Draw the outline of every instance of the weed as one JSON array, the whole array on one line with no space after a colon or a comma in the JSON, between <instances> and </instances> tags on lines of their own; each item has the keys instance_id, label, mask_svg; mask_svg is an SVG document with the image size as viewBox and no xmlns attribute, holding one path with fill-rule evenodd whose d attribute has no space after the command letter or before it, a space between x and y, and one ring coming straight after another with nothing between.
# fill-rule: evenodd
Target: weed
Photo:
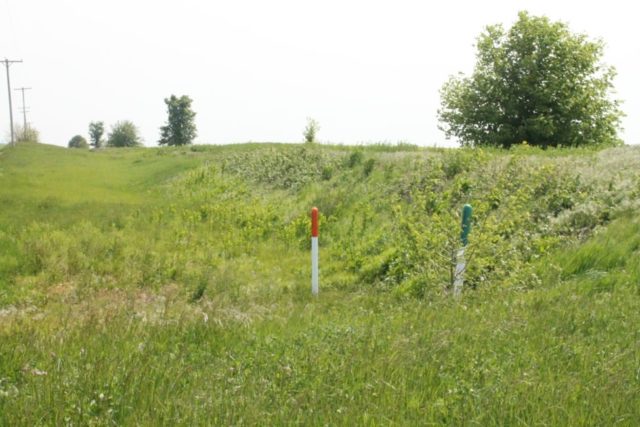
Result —
<instances>
[{"instance_id":1,"label":"weed","mask_svg":"<svg viewBox=\"0 0 640 427\"><path fill-rule=\"evenodd\" d=\"M604 150L426 150L411 146L336 147L321 145L248 144L235 146L81 151L29 144L1 149L0 224L0 425L77 424L83 425L136 424L276 424L469 424L632 425L638 417L638 349L632 344L639 318L638 222L629 213L638 207L640 151L627 147ZM465 202L475 206L463 297L455 302L445 291L450 283L452 254L459 246L460 209ZM309 207L320 207L320 298L309 296Z\"/></svg>"}]
</instances>

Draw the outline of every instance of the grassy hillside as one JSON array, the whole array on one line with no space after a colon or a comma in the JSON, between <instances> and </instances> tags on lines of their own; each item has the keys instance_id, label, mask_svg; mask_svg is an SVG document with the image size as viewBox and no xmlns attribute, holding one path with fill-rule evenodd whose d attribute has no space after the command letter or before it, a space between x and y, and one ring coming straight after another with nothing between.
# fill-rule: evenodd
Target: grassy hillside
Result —
<instances>
[{"instance_id":1,"label":"grassy hillside","mask_svg":"<svg viewBox=\"0 0 640 427\"><path fill-rule=\"evenodd\" d=\"M552 150L543 152L523 146L508 152L421 149L411 146L344 147L252 144L236 146L84 151L37 145L2 148L0 157L0 425L121 424L175 425L212 424L473 424L632 425L640 418L639 271L640 224L635 217L640 191L640 149L625 147L601 151ZM465 291L458 301L450 295L452 255L459 244L459 210L465 202L475 207ZM321 213L321 294L312 299L309 289L309 208L318 206Z\"/></svg>"}]
</instances>

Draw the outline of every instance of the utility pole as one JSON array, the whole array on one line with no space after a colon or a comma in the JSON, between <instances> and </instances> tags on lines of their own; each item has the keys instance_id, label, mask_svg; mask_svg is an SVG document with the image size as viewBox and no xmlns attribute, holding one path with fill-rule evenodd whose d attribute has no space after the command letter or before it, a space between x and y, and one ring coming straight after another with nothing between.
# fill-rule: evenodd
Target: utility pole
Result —
<instances>
[{"instance_id":1,"label":"utility pole","mask_svg":"<svg viewBox=\"0 0 640 427\"><path fill-rule=\"evenodd\" d=\"M2 62L4 62L6 68L7 80L8 93L9 105L10 120L11 138L11 145L15 145L14 133L13 122L12 101L11 96L11 92L10 75L9 68L10 64L15 63L22 63L22 60L9 60L5 58Z\"/></svg>"},{"instance_id":2,"label":"utility pole","mask_svg":"<svg viewBox=\"0 0 640 427\"><path fill-rule=\"evenodd\" d=\"M14 89L14 90L23 92L22 93L22 98L23 126L23 130L25 137L28 133L27 132L28 129L27 124L27 116L26 118L27 109L25 101L25 92L26 90L30 90L33 88L29 87L20 87L22 88L18 88Z\"/></svg>"}]
</instances>

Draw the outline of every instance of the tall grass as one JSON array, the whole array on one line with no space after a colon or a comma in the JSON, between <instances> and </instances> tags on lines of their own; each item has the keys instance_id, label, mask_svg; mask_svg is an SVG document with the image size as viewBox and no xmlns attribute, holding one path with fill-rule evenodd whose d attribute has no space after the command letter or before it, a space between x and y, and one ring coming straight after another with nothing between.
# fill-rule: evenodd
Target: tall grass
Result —
<instances>
[{"instance_id":1,"label":"tall grass","mask_svg":"<svg viewBox=\"0 0 640 427\"><path fill-rule=\"evenodd\" d=\"M42 318L37 311L3 328L0 408L4 423L13 425L48 424L285 424L302 422L312 424L396 423L417 424L473 424L632 425L638 418L638 347L635 339L639 308L637 289L626 285L594 295L584 292L578 283L520 294L477 295L461 304L445 301L396 300L388 295L324 292L317 301L299 292L261 300L262 307L217 306L215 302L177 309L183 303L170 297L150 302L146 309L157 313L155 318L141 315L133 302L119 299L102 312L77 304L53 308ZM88 304L104 308L104 298Z\"/></svg>"},{"instance_id":2,"label":"tall grass","mask_svg":"<svg viewBox=\"0 0 640 427\"><path fill-rule=\"evenodd\" d=\"M238 146L86 151L31 145L4 148L0 157L0 397L0 425L154 425L273 424L634 425L640 417L639 272L640 223L628 211L638 204L637 149L561 153L522 149L509 152L403 149L255 144ZM456 301L445 292L450 259L446 252L457 244L458 207L469 201L476 209L466 293ZM309 296L308 210L313 204L321 208L321 287L319 299Z\"/></svg>"}]
</instances>

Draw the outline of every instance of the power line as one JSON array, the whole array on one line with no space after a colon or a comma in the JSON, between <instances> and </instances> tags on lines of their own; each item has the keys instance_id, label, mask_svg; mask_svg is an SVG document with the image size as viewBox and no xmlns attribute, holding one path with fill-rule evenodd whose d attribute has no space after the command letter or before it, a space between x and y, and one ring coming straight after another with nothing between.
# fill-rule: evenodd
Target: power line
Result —
<instances>
[{"instance_id":1,"label":"power line","mask_svg":"<svg viewBox=\"0 0 640 427\"><path fill-rule=\"evenodd\" d=\"M22 88L18 88L14 89L14 90L23 92L22 93L22 98L23 126L23 130L25 137L27 134L27 129L28 131L27 122L28 124L26 114L28 110L26 106L25 99L25 92L26 90L30 90L33 88L29 87L20 87Z\"/></svg>"},{"instance_id":2,"label":"power line","mask_svg":"<svg viewBox=\"0 0 640 427\"><path fill-rule=\"evenodd\" d=\"M9 68L10 64L15 63L22 63L22 60L9 60L5 58L2 62L4 62L6 68L7 82L8 91L9 107L10 118L11 140L11 145L15 145L14 133L13 122L13 116L12 105L11 92L10 75Z\"/></svg>"}]
</instances>

